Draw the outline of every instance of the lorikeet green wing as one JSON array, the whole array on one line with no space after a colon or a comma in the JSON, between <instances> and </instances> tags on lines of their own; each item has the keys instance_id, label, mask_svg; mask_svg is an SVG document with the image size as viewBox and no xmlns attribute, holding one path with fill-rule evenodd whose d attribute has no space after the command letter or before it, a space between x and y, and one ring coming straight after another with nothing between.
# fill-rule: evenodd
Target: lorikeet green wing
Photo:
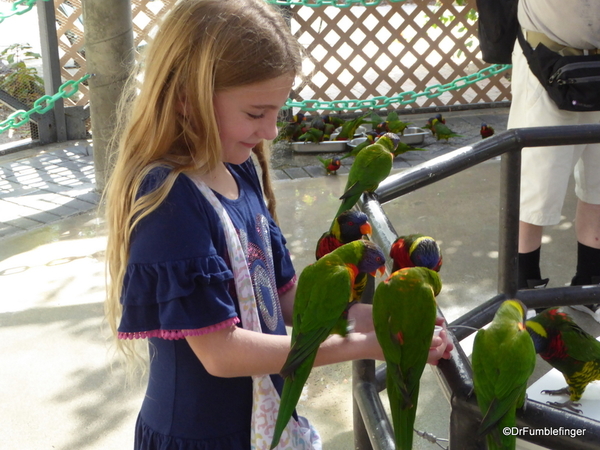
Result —
<instances>
[{"instance_id":1,"label":"lorikeet green wing","mask_svg":"<svg viewBox=\"0 0 600 450\"><path fill-rule=\"evenodd\" d=\"M387 392L389 399L395 436L396 447L400 450L412 450L413 430L417 407L420 381L428 356L433 334L437 312L435 297L441 290L441 282L438 273L422 267L400 269L377 286L373 300L373 319L375 331L385 357L387 367L386 376Z\"/></svg>"},{"instance_id":2,"label":"lorikeet green wing","mask_svg":"<svg viewBox=\"0 0 600 450\"><path fill-rule=\"evenodd\" d=\"M336 218L344 211L351 209L359 199L363 192L372 192L378 187L380 182L386 179L390 173L393 166L393 150L400 138L396 135L390 133L383 136L374 143L368 146L358 153L350 169L347 182L343 194L340 198L342 202L336 214Z\"/></svg>"},{"instance_id":3,"label":"lorikeet green wing","mask_svg":"<svg viewBox=\"0 0 600 450\"><path fill-rule=\"evenodd\" d=\"M312 369L319 346L332 332L345 335L347 331L347 309L353 298L353 285L357 274L384 269L385 257L381 250L372 242L364 240L357 240L344 245L325 256L303 270L298 280L293 312L291 347L288 357L280 373L285 380L271 448L276 447L286 426L289 421L298 402L304 385Z\"/></svg>"},{"instance_id":4,"label":"lorikeet green wing","mask_svg":"<svg viewBox=\"0 0 600 450\"><path fill-rule=\"evenodd\" d=\"M518 300L507 300L500 305L490 326L486 329L479 330L475 338L472 357L473 378L476 397L483 419L478 432L486 437L488 449L515 449L517 436L502 433L503 427L514 427L516 423L516 409L523 406L526 394L527 382L535 367L535 349L531 338L525 327L526 307Z\"/></svg>"},{"instance_id":5,"label":"lorikeet green wing","mask_svg":"<svg viewBox=\"0 0 600 450\"><path fill-rule=\"evenodd\" d=\"M432 131L435 131L435 134L438 141L444 138L447 142L451 137L463 137L451 130L448 126L441 122L437 119L432 120Z\"/></svg>"},{"instance_id":6,"label":"lorikeet green wing","mask_svg":"<svg viewBox=\"0 0 600 450\"><path fill-rule=\"evenodd\" d=\"M556 308L552 308L544 311L527 321L527 328L534 342L536 352L546 361L562 373L568 385L567 389L563 389L555 391L544 391L544 393L555 395L567 393L570 399L565 402L549 402L549 404L576 412L582 412L575 408L589 383L600 379L600 342L576 324L570 316Z\"/></svg>"}]
</instances>

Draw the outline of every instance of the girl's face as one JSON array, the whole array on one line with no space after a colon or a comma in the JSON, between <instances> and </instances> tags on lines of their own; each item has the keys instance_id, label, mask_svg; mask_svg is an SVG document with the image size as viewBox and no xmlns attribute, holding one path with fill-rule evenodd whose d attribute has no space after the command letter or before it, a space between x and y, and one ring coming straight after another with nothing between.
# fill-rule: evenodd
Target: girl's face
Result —
<instances>
[{"instance_id":1,"label":"girl's face","mask_svg":"<svg viewBox=\"0 0 600 450\"><path fill-rule=\"evenodd\" d=\"M279 111L288 98L293 83L294 77L290 75L283 75L273 79L217 92L214 96L215 111L222 147L222 161L234 164L240 164L244 162L250 157L251 149L262 140L272 140L279 134L276 124Z\"/></svg>"}]
</instances>

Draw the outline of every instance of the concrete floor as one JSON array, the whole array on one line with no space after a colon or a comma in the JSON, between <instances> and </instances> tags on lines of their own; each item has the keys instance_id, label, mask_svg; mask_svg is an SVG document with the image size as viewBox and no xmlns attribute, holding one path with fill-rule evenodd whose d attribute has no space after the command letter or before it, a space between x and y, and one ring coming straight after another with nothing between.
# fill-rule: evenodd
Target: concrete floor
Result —
<instances>
[{"instance_id":1,"label":"concrete floor","mask_svg":"<svg viewBox=\"0 0 600 450\"><path fill-rule=\"evenodd\" d=\"M134 423L143 394L142 386L124 388L122 369L115 361L103 320L105 231L102 218L93 210L20 234L3 238L0 247L0 352L3 356L0 372L0 415L3 425L0 449L126 449L132 447ZM496 293L498 225L499 160L492 160L386 204L384 208L398 233L422 232L435 237L440 243L445 258L441 274L444 285L438 302L448 320L452 321ZM298 273L313 260L315 241L330 224L347 177L341 175L275 181L279 217ZM323 437L325 450L353 449L352 426L351 369L348 363L314 369L298 409L316 425ZM562 286L569 282L575 268L574 195L570 189L560 224L545 231L541 273L550 278L550 286ZM443 397L431 370L426 369L423 379L416 428L443 438L448 438L449 406ZM584 314L570 310L575 320L595 335L600 335L600 326ZM441 447L416 437L415 449L437 449ZM549 369L541 360L531 384ZM471 339L461 343L470 354Z\"/></svg>"}]
</instances>

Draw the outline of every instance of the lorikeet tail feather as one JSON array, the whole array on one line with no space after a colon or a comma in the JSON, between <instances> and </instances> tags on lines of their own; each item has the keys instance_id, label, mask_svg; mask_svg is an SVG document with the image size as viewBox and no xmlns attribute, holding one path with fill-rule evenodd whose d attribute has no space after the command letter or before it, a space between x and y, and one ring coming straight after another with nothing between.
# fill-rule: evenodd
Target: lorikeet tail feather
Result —
<instances>
[{"instance_id":1,"label":"lorikeet tail feather","mask_svg":"<svg viewBox=\"0 0 600 450\"><path fill-rule=\"evenodd\" d=\"M304 365L310 369L301 371L303 380L298 376L294 378L286 378L284 384L281 396L281 400L277 417L274 434L270 449L274 449L278 444L280 440L284 430L292 416L301 395L303 387L314 363L316 353L312 353L314 354L304 361Z\"/></svg>"}]
</instances>

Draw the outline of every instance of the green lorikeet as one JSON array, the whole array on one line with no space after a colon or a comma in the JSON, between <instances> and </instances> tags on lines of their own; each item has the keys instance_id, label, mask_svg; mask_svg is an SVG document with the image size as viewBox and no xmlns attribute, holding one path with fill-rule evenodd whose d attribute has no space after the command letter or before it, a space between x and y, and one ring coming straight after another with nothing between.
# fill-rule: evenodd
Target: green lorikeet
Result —
<instances>
[{"instance_id":1,"label":"green lorikeet","mask_svg":"<svg viewBox=\"0 0 600 450\"><path fill-rule=\"evenodd\" d=\"M324 131L317 128L309 128L309 129L298 137L298 141L305 142L312 142L317 143L321 142L321 141L323 137Z\"/></svg>"},{"instance_id":2,"label":"green lorikeet","mask_svg":"<svg viewBox=\"0 0 600 450\"><path fill-rule=\"evenodd\" d=\"M536 352L547 362L562 373L568 386L557 391L547 390L542 392L551 395L569 395L569 399L564 402L547 402L553 406L569 409L574 412L581 413L576 407L587 385L594 380L600 380L600 343L594 337L583 330L573 321L571 317L555 308L551 308L540 313L525 323L533 340Z\"/></svg>"},{"instance_id":3,"label":"green lorikeet","mask_svg":"<svg viewBox=\"0 0 600 450\"><path fill-rule=\"evenodd\" d=\"M315 255L317 260L344 244L360 239L365 235L371 234L372 230L367 218L366 214L356 210L350 210L344 212L334 219L329 231L324 233L318 241Z\"/></svg>"},{"instance_id":4,"label":"green lorikeet","mask_svg":"<svg viewBox=\"0 0 600 450\"><path fill-rule=\"evenodd\" d=\"M350 157L356 157L359 152L363 149L372 144L375 142L376 132L371 131L366 133L366 140L363 142L357 145L348 153L342 156L341 159L344 159Z\"/></svg>"},{"instance_id":5,"label":"green lorikeet","mask_svg":"<svg viewBox=\"0 0 600 450\"><path fill-rule=\"evenodd\" d=\"M432 132L436 137L438 141L444 138L447 142L451 137L463 137L456 133L443 123L436 119L432 120Z\"/></svg>"},{"instance_id":6,"label":"green lorikeet","mask_svg":"<svg viewBox=\"0 0 600 450\"><path fill-rule=\"evenodd\" d=\"M421 377L428 358L429 349L431 345L437 313L435 296L440 292L442 285L438 273L422 267L415 267L402 269L392 273L390 277L377 286L373 300L373 319L375 331L386 360L386 381L397 450L412 450L413 431L416 414L420 382Z\"/></svg>"},{"instance_id":7,"label":"green lorikeet","mask_svg":"<svg viewBox=\"0 0 600 450\"><path fill-rule=\"evenodd\" d=\"M428 149L414 147L404 142L399 142L398 146L396 148L393 153L394 157L398 156L401 154L411 151L425 151Z\"/></svg>"},{"instance_id":8,"label":"green lorikeet","mask_svg":"<svg viewBox=\"0 0 600 450\"><path fill-rule=\"evenodd\" d=\"M393 272L402 268L419 266L428 268L437 272L440 270L442 263L442 254L438 243L431 237L420 234L412 234L398 237L390 247L390 256L393 261L393 265L392 270Z\"/></svg>"},{"instance_id":9,"label":"green lorikeet","mask_svg":"<svg viewBox=\"0 0 600 450\"><path fill-rule=\"evenodd\" d=\"M378 187L379 183L385 179L390 174L393 164L393 153L400 139L395 133L386 133L373 144L368 146L359 152L350 169L347 182L343 194L340 198L342 202L336 214L336 218L344 211L351 209L359 199L363 192L372 192Z\"/></svg>"},{"instance_id":10,"label":"green lorikeet","mask_svg":"<svg viewBox=\"0 0 600 450\"><path fill-rule=\"evenodd\" d=\"M359 126L367 122L367 117L370 113L364 115L348 121L344 122L339 133L335 138L336 141L349 140L353 139L356 131Z\"/></svg>"},{"instance_id":11,"label":"green lorikeet","mask_svg":"<svg viewBox=\"0 0 600 450\"><path fill-rule=\"evenodd\" d=\"M422 127L431 130L433 136L434 134L435 136L435 130L432 125L434 120L436 120L436 119L443 124L447 122L446 121L439 112L436 116L429 118L425 125Z\"/></svg>"},{"instance_id":12,"label":"green lorikeet","mask_svg":"<svg viewBox=\"0 0 600 450\"><path fill-rule=\"evenodd\" d=\"M283 432L291 417L299 399L304 385L312 369L319 346L331 333L346 335L348 326L347 312L353 297L353 284L357 274L384 271L385 257L382 251L372 242L360 239L344 245L333 251L307 267L302 271L298 280L293 312L293 320L290 353L280 372L285 380L271 448L277 446Z\"/></svg>"},{"instance_id":13,"label":"green lorikeet","mask_svg":"<svg viewBox=\"0 0 600 450\"><path fill-rule=\"evenodd\" d=\"M328 175L332 174L336 174L337 170L341 167L341 158L335 156L331 158L324 159L317 156L317 158L321 163L324 167Z\"/></svg>"},{"instance_id":14,"label":"green lorikeet","mask_svg":"<svg viewBox=\"0 0 600 450\"><path fill-rule=\"evenodd\" d=\"M507 300L500 305L490 326L477 332L474 343L472 357L474 389L483 418L479 431L480 435L485 435L489 450L502 449L507 450L516 448L516 436L502 433L504 427L514 427L516 423L516 410L524 405L526 394L527 382L535 367L536 360L534 344L525 327L526 308L519 300Z\"/></svg>"}]
</instances>

